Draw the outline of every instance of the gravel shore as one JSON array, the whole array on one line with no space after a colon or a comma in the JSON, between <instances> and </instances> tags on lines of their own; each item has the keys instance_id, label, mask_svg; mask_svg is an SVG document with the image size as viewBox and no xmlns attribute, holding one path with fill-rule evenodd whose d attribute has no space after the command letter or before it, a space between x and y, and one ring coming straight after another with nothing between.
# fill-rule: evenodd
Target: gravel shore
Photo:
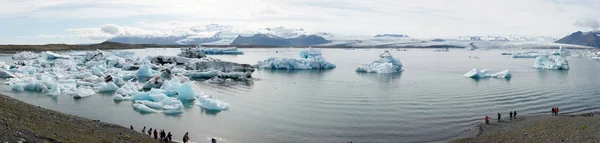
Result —
<instances>
[{"instance_id":1,"label":"gravel shore","mask_svg":"<svg viewBox=\"0 0 600 143\"><path fill-rule=\"evenodd\" d=\"M111 124L101 122L97 120L91 120L71 115L65 114L31 105L4 95L0 95L0 142L90 142L126 142L136 143L157 142L149 136L122 126Z\"/></svg>"},{"instance_id":2,"label":"gravel shore","mask_svg":"<svg viewBox=\"0 0 600 143\"><path fill-rule=\"evenodd\" d=\"M548 113L548 115L543 115L520 117L511 120L506 118L500 122L496 120L490 120L490 126L482 123L480 126L481 132L478 136L450 141L454 143L473 142L479 143L482 142L525 142L529 143L538 142L550 143L555 142L596 142L600 141L600 118L597 113L580 115L563 115L553 116Z\"/></svg>"}]
</instances>

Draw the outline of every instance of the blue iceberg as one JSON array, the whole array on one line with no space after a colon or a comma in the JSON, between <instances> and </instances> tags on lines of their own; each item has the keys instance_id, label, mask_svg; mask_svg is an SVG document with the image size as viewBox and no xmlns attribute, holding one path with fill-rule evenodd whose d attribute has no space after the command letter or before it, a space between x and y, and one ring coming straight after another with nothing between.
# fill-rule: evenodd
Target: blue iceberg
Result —
<instances>
[{"instance_id":1,"label":"blue iceberg","mask_svg":"<svg viewBox=\"0 0 600 143\"><path fill-rule=\"evenodd\" d=\"M298 70L321 69L328 69L335 68L336 65L326 61L322 56L320 50L316 49L309 48L308 50L304 50L299 52L300 59L288 58L283 58L271 57L266 60L262 61L258 61L255 67L265 69L279 69Z\"/></svg>"}]
</instances>

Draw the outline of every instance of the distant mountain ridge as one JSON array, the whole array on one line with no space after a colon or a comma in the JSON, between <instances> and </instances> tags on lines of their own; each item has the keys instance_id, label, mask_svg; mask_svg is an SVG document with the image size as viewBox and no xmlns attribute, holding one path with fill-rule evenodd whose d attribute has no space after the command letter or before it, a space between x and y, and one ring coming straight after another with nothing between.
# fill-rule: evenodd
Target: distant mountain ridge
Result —
<instances>
[{"instance_id":1,"label":"distant mountain ridge","mask_svg":"<svg viewBox=\"0 0 600 143\"><path fill-rule=\"evenodd\" d=\"M577 45L593 47L600 48L600 31L595 31L585 32L577 31L556 41L556 43L570 44Z\"/></svg>"},{"instance_id":2,"label":"distant mountain ridge","mask_svg":"<svg viewBox=\"0 0 600 143\"><path fill-rule=\"evenodd\" d=\"M400 34L378 34L372 37L377 38L402 38L409 37L408 35Z\"/></svg>"}]
</instances>

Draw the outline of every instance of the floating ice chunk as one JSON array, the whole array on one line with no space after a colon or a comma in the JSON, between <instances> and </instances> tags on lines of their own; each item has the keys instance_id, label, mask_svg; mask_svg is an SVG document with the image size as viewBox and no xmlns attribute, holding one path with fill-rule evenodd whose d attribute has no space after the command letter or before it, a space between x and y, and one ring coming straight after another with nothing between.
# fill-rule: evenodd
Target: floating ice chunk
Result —
<instances>
[{"instance_id":1,"label":"floating ice chunk","mask_svg":"<svg viewBox=\"0 0 600 143\"><path fill-rule=\"evenodd\" d=\"M205 52L204 53L207 55L218 55L222 54L237 55L242 55L245 53L241 51L238 51L238 49L234 47L230 48L203 48L199 49Z\"/></svg>"},{"instance_id":2,"label":"floating ice chunk","mask_svg":"<svg viewBox=\"0 0 600 143\"><path fill-rule=\"evenodd\" d=\"M159 102L165 110L182 110L183 108L183 103L179 100L175 98L169 97L170 98L166 98Z\"/></svg>"},{"instance_id":3,"label":"floating ice chunk","mask_svg":"<svg viewBox=\"0 0 600 143\"><path fill-rule=\"evenodd\" d=\"M121 95L131 95L135 93L139 92L139 89L133 82L129 81L127 82L117 90L117 93Z\"/></svg>"},{"instance_id":4,"label":"floating ice chunk","mask_svg":"<svg viewBox=\"0 0 600 143\"><path fill-rule=\"evenodd\" d=\"M399 60L391 56L391 54L387 51L385 51L385 52L372 62L372 63L359 66L356 70L358 72L363 72L382 73L394 73L402 71L403 66Z\"/></svg>"},{"instance_id":5,"label":"floating ice chunk","mask_svg":"<svg viewBox=\"0 0 600 143\"><path fill-rule=\"evenodd\" d=\"M0 62L0 69L2 69L6 70L10 69L10 65L9 65L4 62Z\"/></svg>"},{"instance_id":6,"label":"floating ice chunk","mask_svg":"<svg viewBox=\"0 0 600 143\"><path fill-rule=\"evenodd\" d=\"M164 90L166 95L171 96L173 96L177 94L177 89L182 85L181 80L179 77L174 77L176 78L172 78L172 79L165 82L163 84L160 88L160 89Z\"/></svg>"},{"instance_id":7,"label":"floating ice chunk","mask_svg":"<svg viewBox=\"0 0 600 143\"><path fill-rule=\"evenodd\" d=\"M116 94L118 95L113 96L113 100L116 101L120 101L133 100L133 97L131 96Z\"/></svg>"},{"instance_id":8,"label":"floating ice chunk","mask_svg":"<svg viewBox=\"0 0 600 143\"><path fill-rule=\"evenodd\" d=\"M204 81L205 83L216 84L222 84L226 82L226 80L222 78L216 77L214 77L208 80Z\"/></svg>"},{"instance_id":9,"label":"floating ice chunk","mask_svg":"<svg viewBox=\"0 0 600 143\"><path fill-rule=\"evenodd\" d=\"M97 76L102 77L104 76L103 67L99 66L95 66L91 68L92 72L92 74Z\"/></svg>"},{"instance_id":10,"label":"floating ice chunk","mask_svg":"<svg viewBox=\"0 0 600 143\"><path fill-rule=\"evenodd\" d=\"M66 55L63 55L55 53L50 51L46 51L44 54L48 57L46 58L51 60L56 59L69 59L70 57Z\"/></svg>"},{"instance_id":11,"label":"floating ice chunk","mask_svg":"<svg viewBox=\"0 0 600 143\"><path fill-rule=\"evenodd\" d=\"M12 91L24 91L24 84L17 83L10 85L12 86L11 90L12 88Z\"/></svg>"},{"instance_id":12,"label":"floating ice chunk","mask_svg":"<svg viewBox=\"0 0 600 143\"><path fill-rule=\"evenodd\" d=\"M566 48L561 46L559 46L559 49L554 51L552 54L553 55L569 56L570 55L570 51Z\"/></svg>"},{"instance_id":13,"label":"floating ice chunk","mask_svg":"<svg viewBox=\"0 0 600 143\"><path fill-rule=\"evenodd\" d=\"M491 75L492 78L507 78L507 79L512 77L512 75L508 70L504 70L504 71L499 72Z\"/></svg>"},{"instance_id":14,"label":"floating ice chunk","mask_svg":"<svg viewBox=\"0 0 600 143\"><path fill-rule=\"evenodd\" d=\"M101 84L98 90L100 92L113 92L118 90L120 88L117 85L112 82L107 82L109 83L105 83Z\"/></svg>"},{"instance_id":15,"label":"floating ice chunk","mask_svg":"<svg viewBox=\"0 0 600 143\"><path fill-rule=\"evenodd\" d=\"M196 105L197 105L204 109L209 110L218 110L216 111L224 110L228 109L230 105L229 104L219 100L212 99L212 96L208 95L204 95L202 94L197 96L198 98Z\"/></svg>"},{"instance_id":16,"label":"floating ice chunk","mask_svg":"<svg viewBox=\"0 0 600 143\"><path fill-rule=\"evenodd\" d=\"M212 70L210 71L188 71L183 75L193 78L210 78L215 77L222 73L222 72L216 70Z\"/></svg>"},{"instance_id":17,"label":"floating ice chunk","mask_svg":"<svg viewBox=\"0 0 600 143\"><path fill-rule=\"evenodd\" d=\"M18 77L18 76L4 69L0 69L0 78L13 78Z\"/></svg>"},{"instance_id":18,"label":"floating ice chunk","mask_svg":"<svg viewBox=\"0 0 600 143\"><path fill-rule=\"evenodd\" d=\"M84 86L79 86L81 87L77 87L75 93L73 93L73 97L76 98L82 98L91 96L97 93L90 87Z\"/></svg>"},{"instance_id":19,"label":"floating ice chunk","mask_svg":"<svg viewBox=\"0 0 600 143\"><path fill-rule=\"evenodd\" d=\"M38 80L34 81L28 83L23 86L23 89L26 91L44 92L48 91L48 87L40 81L36 81Z\"/></svg>"},{"instance_id":20,"label":"floating ice chunk","mask_svg":"<svg viewBox=\"0 0 600 143\"><path fill-rule=\"evenodd\" d=\"M153 99L148 93L144 92L134 92L136 93L132 93L133 99L134 100L147 100L152 101Z\"/></svg>"},{"instance_id":21,"label":"floating ice chunk","mask_svg":"<svg viewBox=\"0 0 600 143\"><path fill-rule=\"evenodd\" d=\"M517 53L513 54L512 57L513 58L536 58L542 56L548 56L548 54L546 53L536 52L530 51L532 52Z\"/></svg>"},{"instance_id":22,"label":"floating ice chunk","mask_svg":"<svg viewBox=\"0 0 600 143\"><path fill-rule=\"evenodd\" d=\"M553 59L552 59L547 56L541 56L537 58L536 57L536 61L532 67L534 68L543 69L563 70L569 70L569 67L567 59L563 57L560 57L560 56Z\"/></svg>"},{"instance_id":23,"label":"floating ice chunk","mask_svg":"<svg viewBox=\"0 0 600 143\"><path fill-rule=\"evenodd\" d=\"M597 60L600 61L600 57L592 57L593 60Z\"/></svg>"},{"instance_id":24,"label":"floating ice chunk","mask_svg":"<svg viewBox=\"0 0 600 143\"><path fill-rule=\"evenodd\" d=\"M118 76L113 76L115 75L111 76L113 79L113 81L112 82L118 86L121 86L125 84L125 82L122 77Z\"/></svg>"},{"instance_id":25,"label":"floating ice chunk","mask_svg":"<svg viewBox=\"0 0 600 143\"><path fill-rule=\"evenodd\" d=\"M57 96L61 94L61 92L60 88L58 84L54 84L51 88L47 93L47 95L52 96Z\"/></svg>"},{"instance_id":26,"label":"floating ice chunk","mask_svg":"<svg viewBox=\"0 0 600 143\"><path fill-rule=\"evenodd\" d=\"M135 103L133 104L134 108L135 109L141 112L146 113L156 113L160 111L158 111L153 109L141 103Z\"/></svg>"},{"instance_id":27,"label":"floating ice chunk","mask_svg":"<svg viewBox=\"0 0 600 143\"><path fill-rule=\"evenodd\" d=\"M157 57L152 57L151 62L151 63L156 64L162 65L167 64L174 64L181 65L190 62L190 60L184 57L176 56L155 56Z\"/></svg>"},{"instance_id":28,"label":"floating ice chunk","mask_svg":"<svg viewBox=\"0 0 600 143\"><path fill-rule=\"evenodd\" d=\"M194 90L192 88L191 82L186 82L180 86L176 87L176 91L178 95L178 99L181 100L195 100L194 94Z\"/></svg>"},{"instance_id":29,"label":"floating ice chunk","mask_svg":"<svg viewBox=\"0 0 600 143\"><path fill-rule=\"evenodd\" d=\"M147 106L148 107L155 109L163 109L162 103L161 105L160 103L146 100L137 100L134 102L139 103L141 103Z\"/></svg>"},{"instance_id":30,"label":"floating ice chunk","mask_svg":"<svg viewBox=\"0 0 600 143\"><path fill-rule=\"evenodd\" d=\"M12 59L17 61L26 60L31 60L36 59L40 57L41 57L41 55L33 53L34 52L28 51L23 51L25 52L21 52L13 55L12 58Z\"/></svg>"},{"instance_id":31,"label":"floating ice chunk","mask_svg":"<svg viewBox=\"0 0 600 143\"><path fill-rule=\"evenodd\" d=\"M163 93L153 93L149 95L153 100L151 101L158 102L159 102L163 100L164 99L168 98L168 96L167 96Z\"/></svg>"},{"instance_id":32,"label":"floating ice chunk","mask_svg":"<svg viewBox=\"0 0 600 143\"><path fill-rule=\"evenodd\" d=\"M463 76L471 78L487 78L492 76L488 74L489 70L487 69L485 69L481 70L481 71L476 68L475 68L465 74Z\"/></svg>"},{"instance_id":33,"label":"floating ice chunk","mask_svg":"<svg viewBox=\"0 0 600 143\"><path fill-rule=\"evenodd\" d=\"M299 54L300 57L302 58L306 58L313 57L322 56L321 51L318 49L308 48L308 49L300 51Z\"/></svg>"},{"instance_id":34,"label":"floating ice chunk","mask_svg":"<svg viewBox=\"0 0 600 143\"><path fill-rule=\"evenodd\" d=\"M432 51L434 52L449 52L449 49L447 48L443 48L445 49L436 49Z\"/></svg>"},{"instance_id":35,"label":"floating ice chunk","mask_svg":"<svg viewBox=\"0 0 600 143\"><path fill-rule=\"evenodd\" d=\"M206 57L205 53L204 52L201 48L182 48L179 50L181 50L178 56L189 58L202 58Z\"/></svg>"},{"instance_id":36,"label":"floating ice chunk","mask_svg":"<svg viewBox=\"0 0 600 143\"><path fill-rule=\"evenodd\" d=\"M138 69L136 73L137 77L151 77L155 75L155 73L150 67L148 64L145 64L143 65Z\"/></svg>"}]
</instances>

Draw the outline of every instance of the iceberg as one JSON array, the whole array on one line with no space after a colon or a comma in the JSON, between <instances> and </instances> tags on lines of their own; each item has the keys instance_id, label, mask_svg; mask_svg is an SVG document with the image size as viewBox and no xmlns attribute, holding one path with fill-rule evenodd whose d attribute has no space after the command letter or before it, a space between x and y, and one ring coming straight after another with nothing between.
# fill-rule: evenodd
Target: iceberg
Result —
<instances>
[{"instance_id":1,"label":"iceberg","mask_svg":"<svg viewBox=\"0 0 600 143\"><path fill-rule=\"evenodd\" d=\"M552 54L553 55L568 56L570 55L570 51L564 47L560 46L559 45L559 49L554 51Z\"/></svg>"},{"instance_id":2,"label":"iceberg","mask_svg":"<svg viewBox=\"0 0 600 143\"><path fill-rule=\"evenodd\" d=\"M74 93L70 94L75 98L82 98L91 96L97 93L91 88L86 86L79 86L81 87L77 87Z\"/></svg>"},{"instance_id":3,"label":"iceberg","mask_svg":"<svg viewBox=\"0 0 600 143\"><path fill-rule=\"evenodd\" d=\"M470 78L487 78L492 76L488 74L489 70L487 69L479 70L476 68L475 68L470 71L464 74L463 76Z\"/></svg>"},{"instance_id":4,"label":"iceberg","mask_svg":"<svg viewBox=\"0 0 600 143\"><path fill-rule=\"evenodd\" d=\"M70 57L70 56L58 54L50 51L46 51L45 54L48 57L46 58L52 60L57 59L69 59Z\"/></svg>"},{"instance_id":5,"label":"iceberg","mask_svg":"<svg viewBox=\"0 0 600 143\"><path fill-rule=\"evenodd\" d=\"M534 68L541 69L563 70L569 70L569 67L567 59L563 57L560 57L560 56L553 59L552 59L547 56L541 56L536 58L536 61L532 67Z\"/></svg>"},{"instance_id":6,"label":"iceberg","mask_svg":"<svg viewBox=\"0 0 600 143\"><path fill-rule=\"evenodd\" d=\"M59 85L55 85L57 84L53 85L51 89L48 91L47 95L52 96L58 96L62 93L61 92Z\"/></svg>"},{"instance_id":7,"label":"iceberg","mask_svg":"<svg viewBox=\"0 0 600 143\"><path fill-rule=\"evenodd\" d=\"M133 100L133 97L131 96L122 95L116 94L118 95L113 96L113 100L116 101L124 101Z\"/></svg>"},{"instance_id":8,"label":"iceberg","mask_svg":"<svg viewBox=\"0 0 600 143\"><path fill-rule=\"evenodd\" d=\"M13 78L18 77L18 76L4 69L0 69L0 78Z\"/></svg>"},{"instance_id":9,"label":"iceberg","mask_svg":"<svg viewBox=\"0 0 600 143\"><path fill-rule=\"evenodd\" d=\"M13 55L12 58L12 59L16 61L31 60L36 59L40 57L41 57L41 55L33 53L34 52L28 51L24 51Z\"/></svg>"},{"instance_id":10,"label":"iceberg","mask_svg":"<svg viewBox=\"0 0 600 143\"><path fill-rule=\"evenodd\" d=\"M222 54L235 55L242 55L245 53L241 51L238 51L238 49L234 47L230 47L232 48L199 48L207 55L218 55Z\"/></svg>"},{"instance_id":11,"label":"iceberg","mask_svg":"<svg viewBox=\"0 0 600 143\"><path fill-rule=\"evenodd\" d=\"M445 49L436 49L432 51L434 52L449 52L449 49L447 48L443 48Z\"/></svg>"},{"instance_id":12,"label":"iceberg","mask_svg":"<svg viewBox=\"0 0 600 143\"><path fill-rule=\"evenodd\" d=\"M548 56L548 54L546 53L535 52L531 51L532 52L517 53L513 54L512 57L513 58L536 58L542 56Z\"/></svg>"},{"instance_id":13,"label":"iceberg","mask_svg":"<svg viewBox=\"0 0 600 143\"><path fill-rule=\"evenodd\" d=\"M176 56L155 56L157 57L152 57L150 61L151 61L151 63L160 65L169 64L183 65L183 64L191 62L189 61L191 60L184 57Z\"/></svg>"},{"instance_id":14,"label":"iceberg","mask_svg":"<svg viewBox=\"0 0 600 143\"><path fill-rule=\"evenodd\" d=\"M304 50L299 52L300 59L288 58L280 58L272 57L267 59L263 61L259 61L254 67L265 69L283 69L294 70L323 69L328 69L335 68L336 65L326 61L321 55L320 50L309 48L308 50Z\"/></svg>"},{"instance_id":15,"label":"iceberg","mask_svg":"<svg viewBox=\"0 0 600 143\"><path fill-rule=\"evenodd\" d=\"M133 104L134 108L135 109L141 112L146 113L156 113L160 111L158 111L153 109L141 103L135 103Z\"/></svg>"},{"instance_id":16,"label":"iceberg","mask_svg":"<svg viewBox=\"0 0 600 143\"><path fill-rule=\"evenodd\" d=\"M205 53L204 52L201 48L182 48L179 50L181 50L178 56L189 58L202 58L206 57Z\"/></svg>"},{"instance_id":17,"label":"iceberg","mask_svg":"<svg viewBox=\"0 0 600 143\"><path fill-rule=\"evenodd\" d=\"M505 78L507 79L512 77L512 74L507 70L502 71L497 73L492 74L491 77L494 78Z\"/></svg>"},{"instance_id":18,"label":"iceberg","mask_svg":"<svg viewBox=\"0 0 600 143\"><path fill-rule=\"evenodd\" d=\"M194 94L194 90L193 90L190 82L186 82L180 86L176 87L176 91L178 95L178 99L181 100L195 100Z\"/></svg>"},{"instance_id":19,"label":"iceberg","mask_svg":"<svg viewBox=\"0 0 600 143\"><path fill-rule=\"evenodd\" d=\"M120 88L117 85L112 82L107 82L109 83L105 83L101 84L98 90L100 92L113 92L118 90Z\"/></svg>"},{"instance_id":20,"label":"iceberg","mask_svg":"<svg viewBox=\"0 0 600 143\"><path fill-rule=\"evenodd\" d=\"M502 71L497 73L491 74L489 74L489 70L487 69L480 70L476 68L473 69L462 76L464 76L470 78L503 78L508 79L512 77L512 74L507 70Z\"/></svg>"},{"instance_id":21,"label":"iceberg","mask_svg":"<svg viewBox=\"0 0 600 143\"><path fill-rule=\"evenodd\" d=\"M229 104L219 100L212 99L212 97L213 96L200 94L199 96L198 94L198 99L196 103L196 105L200 106L202 108L208 110L215 110L217 111L226 110L228 109L230 105Z\"/></svg>"},{"instance_id":22,"label":"iceberg","mask_svg":"<svg viewBox=\"0 0 600 143\"><path fill-rule=\"evenodd\" d=\"M387 50L383 53L376 59L371 63L369 64L362 65L356 68L356 72L360 72L379 73L394 73L399 72L403 70L402 68L403 66L399 60L395 58L394 58Z\"/></svg>"},{"instance_id":23,"label":"iceberg","mask_svg":"<svg viewBox=\"0 0 600 143\"><path fill-rule=\"evenodd\" d=\"M146 64L142 65L137 71L136 74L138 78L141 77L152 77L156 74L155 73L150 67L148 64Z\"/></svg>"},{"instance_id":24,"label":"iceberg","mask_svg":"<svg viewBox=\"0 0 600 143\"><path fill-rule=\"evenodd\" d=\"M162 104L155 102L146 100L142 100L136 101L138 100L134 101L137 103L141 103L147 106L148 107L155 109L163 109L163 108Z\"/></svg>"}]
</instances>

